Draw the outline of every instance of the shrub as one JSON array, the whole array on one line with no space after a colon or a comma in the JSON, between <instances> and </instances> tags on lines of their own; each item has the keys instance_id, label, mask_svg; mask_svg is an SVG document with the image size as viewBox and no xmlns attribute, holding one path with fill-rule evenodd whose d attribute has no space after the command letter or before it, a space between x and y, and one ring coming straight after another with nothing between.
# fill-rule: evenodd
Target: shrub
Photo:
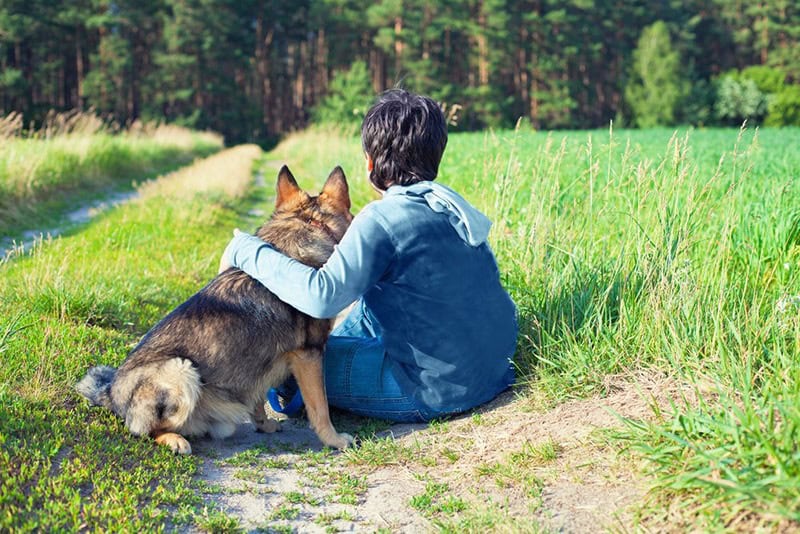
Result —
<instances>
[{"instance_id":1,"label":"shrub","mask_svg":"<svg viewBox=\"0 0 800 534\"><path fill-rule=\"evenodd\" d=\"M755 65L744 68L739 75L740 80L752 80L755 84L759 91L765 94L772 94L781 92L785 88L786 74L778 68L760 65Z\"/></svg>"},{"instance_id":2,"label":"shrub","mask_svg":"<svg viewBox=\"0 0 800 534\"><path fill-rule=\"evenodd\" d=\"M719 80L717 88L717 99L715 105L715 112L718 119L724 123L734 125L740 124L746 120L753 122L762 122L767 112L767 99L752 80L746 79L737 80L737 75L725 75Z\"/></svg>"},{"instance_id":3,"label":"shrub","mask_svg":"<svg viewBox=\"0 0 800 534\"><path fill-rule=\"evenodd\" d=\"M783 90L771 96L768 105L768 114L765 121L765 125L770 126L785 126L800 125L800 85L791 85L783 88Z\"/></svg>"},{"instance_id":4,"label":"shrub","mask_svg":"<svg viewBox=\"0 0 800 534\"><path fill-rule=\"evenodd\" d=\"M756 122L763 121L766 126L781 126L800 125L800 86L786 84L786 73L778 68L758 65L745 68L741 71L731 71L718 81L717 98L715 109L718 118L726 123L740 123L745 119Z\"/></svg>"}]
</instances>

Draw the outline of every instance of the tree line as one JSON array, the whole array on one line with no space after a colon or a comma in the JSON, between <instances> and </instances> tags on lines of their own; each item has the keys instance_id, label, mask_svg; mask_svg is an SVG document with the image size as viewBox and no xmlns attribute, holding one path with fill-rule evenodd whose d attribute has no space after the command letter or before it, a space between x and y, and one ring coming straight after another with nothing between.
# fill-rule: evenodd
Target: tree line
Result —
<instances>
[{"instance_id":1,"label":"tree line","mask_svg":"<svg viewBox=\"0 0 800 534\"><path fill-rule=\"evenodd\" d=\"M788 125L800 121L800 7L795 0L523 0L283 0L0 0L0 114L21 111L28 122L40 120L49 110L94 109L124 124L136 119L165 120L222 132L229 141L258 140L300 128L317 118L345 121L358 115L365 99L396 85L431 95L443 103L460 106L458 128L470 129L513 125L521 117L537 128L583 128L605 126L612 118L626 125L735 123L743 118Z\"/></svg>"}]
</instances>

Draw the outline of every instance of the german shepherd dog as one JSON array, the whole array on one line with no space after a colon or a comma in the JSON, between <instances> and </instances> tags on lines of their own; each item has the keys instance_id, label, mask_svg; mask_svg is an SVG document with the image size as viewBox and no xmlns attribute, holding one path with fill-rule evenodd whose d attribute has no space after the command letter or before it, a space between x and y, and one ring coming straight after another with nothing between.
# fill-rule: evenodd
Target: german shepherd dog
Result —
<instances>
[{"instance_id":1,"label":"german shepherd dog","mask_svg":"<svg viewBox=\"0 0 800 534\"><path fill-rule=\"evenodd\" d=\"M134 435L148 435L177 453L191 454L191 447L185 437L209 434L217 439L227 437L235 432L237 425L249 416L260 431L271 432L279 429L278 422L267 417L264 407L265 391L284 382L291 372L298 383L311 425L324 445L343 449L353 442L352 436L336 432L331 422L323 378L323 351L333 320L311 318L281 301L264 286L240 270L231 268L217 276L207 285L168 315L146 334L118 369L106 366L93 367L76 386L77 391L93 403L110 409L124 420L126 426ZM351 222L349 190L342 168L337 167L331 172L320 194L313 198L300 189L288 168L283 165L278 176L276 206L271 217L255 234L285 254L307 265L320 268L327 259Z\"/></svg>"}]
</instances>

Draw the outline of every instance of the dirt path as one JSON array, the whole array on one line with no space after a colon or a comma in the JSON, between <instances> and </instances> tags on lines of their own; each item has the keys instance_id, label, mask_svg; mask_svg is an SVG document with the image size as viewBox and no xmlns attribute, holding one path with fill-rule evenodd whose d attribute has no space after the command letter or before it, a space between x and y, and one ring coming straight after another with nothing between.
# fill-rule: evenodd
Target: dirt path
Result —
<instances>
[{"instance_id":1,"label":"dirt path","mask_svg":"<svg viewBox=\"0 0 800 534\"><path fill-rule=\"evenodd\" d=\"M449 527L456 531L524 531L599 532L629 528L633 521L631 506L641 501L648 487L629 457L619 457L617 449L609 444L602 431L621 426L620 416L641 419L651 418L650 401L666 405L677 390L670 381L650 376L609 384L608 396L568 402L546 412L535 412L509 392L474 414L432 425L394 425L376 432L377 436L350 453L324 451L304 419L284 421L282 431L273 435L257 434L251 425L242 425L236 435L226 441L200 440L193 444L202 461L198 482L208 505L238 520L239 525L247 530L307 532L353 531L429 532ZM357 431L370 421L338 414L334 422L343 431Z\"/></svg>"},{"instance_id":2,"label":"dirt path","mask_svg":"<svg viewBox=\"0 0 800 534\"><path fill-rule=\"evenodd\" d=\"M138 191L120 191L110 190L105 193L100 193L101 198L86 202L75 209L64 214L63 221L60 225L47 228L30 229L21 232L19 239L5 238L0 239L0 258L5 257L12 253L21 254L33 247L36 242L56 237L75 226L87 223L98 215L114 207L127 203L139 195Z\"/></svg>"},{"instance_id":3,"label":"dirt path","mask_svg":"<svg viewBox=\"0 0 800 534\"><path fill-rule=\"evenodd\" d=\"M264 177L260 172L255 174L254 181L251 170L254 160L261 155L261 150L254 145L238 145L196 161L169 173L151 179L141 183L133 190L109 189L105 192L98 192L98 198L81 203L74 209L61 215L59 224L45 228L29 229L21 232L18 239L0 238L0 260L7 259L21 255L38 245L63 234L88 222L111 209L150 195L165 195L182 196L195 194L200 191L219 190L233 197L240 197L253 182L256 187L264 187Z\"/></svg>"}]
</instances>

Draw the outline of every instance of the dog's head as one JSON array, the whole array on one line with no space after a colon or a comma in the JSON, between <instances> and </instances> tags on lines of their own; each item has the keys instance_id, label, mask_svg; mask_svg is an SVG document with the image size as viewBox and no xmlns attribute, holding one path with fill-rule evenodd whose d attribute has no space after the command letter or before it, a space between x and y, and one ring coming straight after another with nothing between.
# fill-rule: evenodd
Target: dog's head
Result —
<instances>
[{"instance_id":1,"label":"dog's head","mask_svg":"<svg viewBox=\"0 0 800 534\"><path fill-rule=\"evenodd\" d=\"M284 165L278 173L275 210L269 221L256 234L286 254L304 263L317 267L321 266L332 253L334 245L340 241L353 218L350 209L351 205L348 186L343 170L338 166L331 171L319 195L311 196L300 188L288 167Z\"/></svg>"}]
</instances>

